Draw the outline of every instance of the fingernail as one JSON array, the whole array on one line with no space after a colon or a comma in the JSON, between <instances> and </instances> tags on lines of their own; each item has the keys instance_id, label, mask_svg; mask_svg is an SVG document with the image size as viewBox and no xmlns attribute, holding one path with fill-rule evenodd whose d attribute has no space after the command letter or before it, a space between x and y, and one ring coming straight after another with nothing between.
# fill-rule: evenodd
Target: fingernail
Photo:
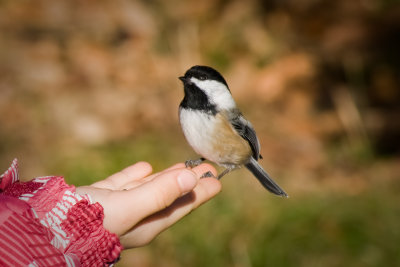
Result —
<instances>
[{"instance_id":1,"label":"fingernail","mask_svg":"<svg viewBox=\"0 0 400 267\"><path fill-rule=\"evenodd\" d=\"M195 187L197 183L197 179L194 173L190 171L186 170L183 170L179 175L177 179L179 185L183 193L184 194L190 191Z\"/></svg>"}]
</instances>

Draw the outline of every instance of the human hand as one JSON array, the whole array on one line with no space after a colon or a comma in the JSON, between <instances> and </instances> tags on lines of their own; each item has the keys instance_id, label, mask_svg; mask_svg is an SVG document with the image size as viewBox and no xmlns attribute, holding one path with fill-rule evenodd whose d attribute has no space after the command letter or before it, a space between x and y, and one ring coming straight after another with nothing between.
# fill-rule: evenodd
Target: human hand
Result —
<instances>
[{"instance_id":1,"label":"human hand","mask_svg":"<svg viewBox=\"0 0 400 267\"><path fill-rule=\"evenodd\" d=\"M126 249L146 245L160 233L178 221L193 210L213 197L221 190L221 183L215 178L200 178L204 173L211 171L216 177L216 171L210 164L202 164L190 170L186 169L183 163L177 164L163 171L150 175L152 171L151 164L144 162L139 162L103 180L90 185L76 188L76 192L80 194L89 194L94 202L98 202L103 206L105 215L103 224L106 229L118 235L122 244Z\"/></svg>"}]
</instances>

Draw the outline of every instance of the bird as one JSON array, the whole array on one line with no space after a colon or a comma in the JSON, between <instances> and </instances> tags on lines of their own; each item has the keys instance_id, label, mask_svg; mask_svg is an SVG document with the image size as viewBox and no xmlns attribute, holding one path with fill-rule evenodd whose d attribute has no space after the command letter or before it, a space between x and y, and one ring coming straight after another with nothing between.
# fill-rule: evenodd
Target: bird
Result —
<instances>
[{"instance_id":1,"label":"bird","mask_svg":"<svg viewBox=\"0 0 400 267\"><path fill-rule=\"evenodd\" d=\"M226 81L222 75L212 67L199 65L195 65L186 71L184 75L178 78L183 82L184 96L179 106L179 119L183 133L188 143L201 158L194 160L187 160L185 163L186 167L191 168L200 164L206 159L219 165L225 168L216 178L219 180L228 173L244 166L250 171L267 190L276 195L283 197L288 197L287 193L277 184L261 166L257 161L262 158L260 151L260 144L255 131L251 123L242 114L236 104ZM201 177L213 177L212 172L207 172Z\"/></svg>"}]
</instances>

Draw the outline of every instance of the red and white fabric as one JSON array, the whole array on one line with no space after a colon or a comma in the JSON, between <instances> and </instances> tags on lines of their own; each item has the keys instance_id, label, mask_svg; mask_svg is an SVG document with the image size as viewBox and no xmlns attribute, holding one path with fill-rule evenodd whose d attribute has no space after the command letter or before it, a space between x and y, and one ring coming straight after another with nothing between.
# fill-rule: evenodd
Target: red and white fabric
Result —
<instances>
[{"instance_id":1,"label":"red and white fabric","mask_svg":"<svg viewBox=\"0 0 400 267\"><path fill-rule=\"evenodd\" d=\"M110 266L118 260L122 247L117 236L103 228L104 215L102 206L98 203L93 203L88 195L80 195L75 192L75 187L66 184L63 178L55 176L40 177L27 182L20 182L18 176L18 163L15 158L8 170L0 177L0 266Z\"/></svg>"}]
</instances>

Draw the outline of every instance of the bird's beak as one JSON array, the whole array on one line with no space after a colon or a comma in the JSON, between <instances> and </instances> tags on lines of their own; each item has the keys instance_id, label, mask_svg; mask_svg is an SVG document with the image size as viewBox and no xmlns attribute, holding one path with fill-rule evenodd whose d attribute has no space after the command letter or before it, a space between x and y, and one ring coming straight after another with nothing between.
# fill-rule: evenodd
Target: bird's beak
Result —
<instances>
[{"instance_id":1,"label":"bird's beak","mask_svg":"<svg viewBox=\"0 0 400 267\"><path fill-rule=\"evenodd\" d=\"M182 76L178 78L183 82L184 85L191 85L193 84L190 77L184 76Z\"/></svg>"},{"instance_id":2,"label":"bird's beak","mask_svg":"<svg viewBox=\"0 0 400 267\"><path fill-rule=\"evenodd\" d=\"M179 79L184 83L188 82L187 81L186 77L184 76L179 77Z\"/></svg>"}]
</instances>

